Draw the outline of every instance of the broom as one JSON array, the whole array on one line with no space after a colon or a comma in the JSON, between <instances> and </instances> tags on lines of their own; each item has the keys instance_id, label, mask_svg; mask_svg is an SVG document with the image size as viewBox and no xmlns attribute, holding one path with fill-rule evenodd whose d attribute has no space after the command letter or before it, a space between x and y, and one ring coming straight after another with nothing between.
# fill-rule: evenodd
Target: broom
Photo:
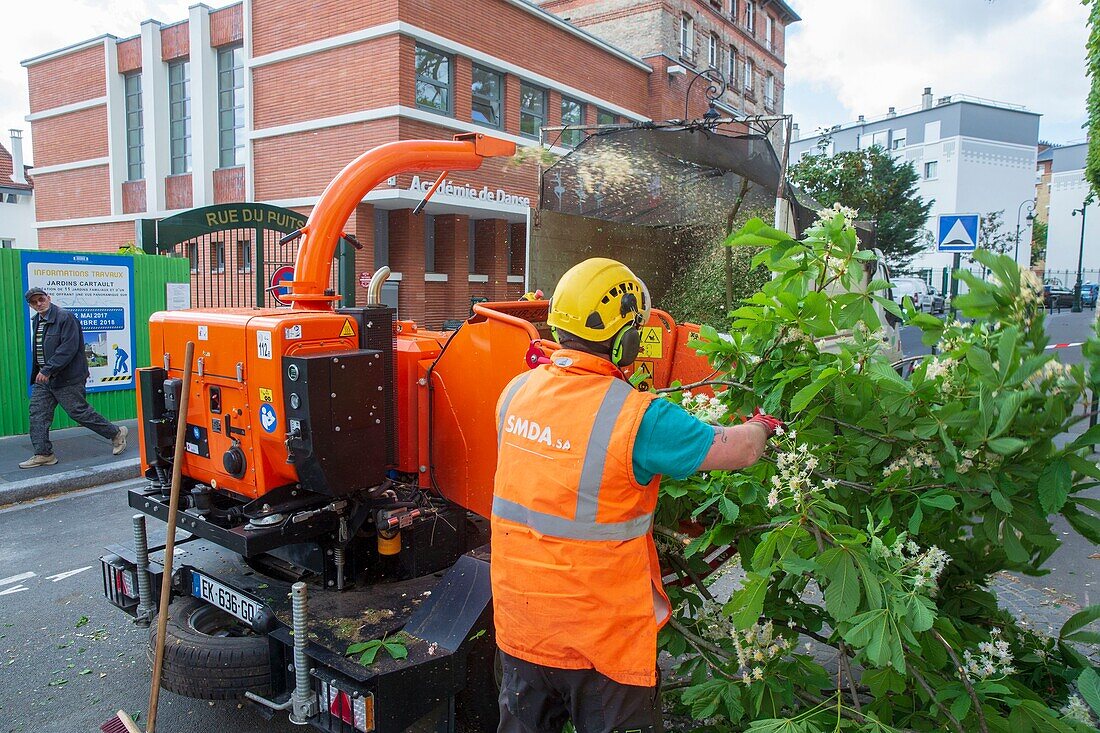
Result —
<instances>
[{"instance_id":1,"label":"broom","mask_svg":"<svg viewBox=\"0 0 1100 733\"><path fill-rule=\"evenodd\" d=\"M165 638L167 622L167 607L169 603L177 517L180 491L190 389L191 385L194 342L188 341L186 345L183 384L177 420L177 425L166 539L164 553L162 581L159 602L155 657L152 670L152 678L147 718L148 726L146 733L155 733L156 719L165 646ZM116 715L100 726L102 733L143 733L125 711L119 710Z\"/></svg>"}]
</instances>

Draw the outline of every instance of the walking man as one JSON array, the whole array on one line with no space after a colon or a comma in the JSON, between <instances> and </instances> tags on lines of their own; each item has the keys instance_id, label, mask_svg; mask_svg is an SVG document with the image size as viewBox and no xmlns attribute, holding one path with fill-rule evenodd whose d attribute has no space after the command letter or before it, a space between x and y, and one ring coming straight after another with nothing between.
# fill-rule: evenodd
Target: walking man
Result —
<instances>
[{"instance_id":1,"label":"walking man","mask_svg":"<svg viewBox=\"0 0 1100 733\"><path fill-rule=\"evenodd\" d=\"M513 379L498 400L498 458L492 512L492 585L496 639L501 654L500 733L559 733L569 720L579 733L660 733L663 729L656 663L658 630L671 616L651 529L662 474L681 479L698 470L734 470L755 464L781 422L758 411L747 423L731 427L709 426L653 392L636 392L619 370L636 359L650 306L647 288L623 263L596 257L574 266L561 278L552 296L547 321L561 346L546 363Z\"/></svg>"},{"instance_id":2,"label":"walking man","mask_svg":"<svg viewBox=\"0 0 1100 733\"><path fill-rule=\"evenodd\" d=\"M58 464L49 439L49 430L58 404L75 422L112 441L112 454L117 455L123 452L126 446L127 427L114 425L94 410L87 401L85 387L89 374L81 325L72 314L51 302L50 296L41 288L33 287L26 292L25 299L35 312L32 319L33 353L31 373L30 436L36 454L19 465L21 469Z\"/></svg>"}]
</instances>

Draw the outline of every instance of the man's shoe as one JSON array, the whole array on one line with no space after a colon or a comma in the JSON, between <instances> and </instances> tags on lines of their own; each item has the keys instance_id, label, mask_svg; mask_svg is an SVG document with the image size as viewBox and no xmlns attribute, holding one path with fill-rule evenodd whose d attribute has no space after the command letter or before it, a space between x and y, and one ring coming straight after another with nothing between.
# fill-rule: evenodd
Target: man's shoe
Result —
<instances>
[{"instance_id":1,"label":"man's shoe","mask_svg":"<svg viewBox=\"0 0 1100 733\"><path fill-rule=\"evenodd\" d=\"M119 432L112 440L112 444L113 448L112 453L114 455L119 455L125 450L127 443L126 439L128 432L128 428L125 426L120 426Z\"/></svg>"},{"instance_id":2,"label":"man's shoe","mask_svg":"<svg viewBox=\"0 0 1100 733\"><path fill-rule=\"evenodd\" d=\"M36 454L29 459L18 464L20 468L25 469L46 466L54 465L58 463L58 459L54 454L42 455Z\"/></svg>"}]
</instances>

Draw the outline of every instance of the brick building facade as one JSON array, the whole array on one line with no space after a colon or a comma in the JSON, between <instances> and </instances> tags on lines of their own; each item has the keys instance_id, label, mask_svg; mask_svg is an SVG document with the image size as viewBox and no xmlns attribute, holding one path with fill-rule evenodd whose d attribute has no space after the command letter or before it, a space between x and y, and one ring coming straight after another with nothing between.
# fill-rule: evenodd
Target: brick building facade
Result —
<instances>
[{"instance_id":1,"label":"brick building facade","mask_svg":"<svg viewBox=\"0 0 1100 733\"><path fill-rule=\"evenodd\" d=\"M193 207L236 201L264 201L308 213L331 178L362 151L391 140L450 137L459 132L485 132L528 146L537 145L540 126L619 123L682 117L689 68L705 68L687 52L668 53L670 18L692 16L698 44L719 37L723 50L754 59L750 75L754 89L770 73L774 89L764 104L764 88L750 95L742 84L723 98L726 111L752 113L781 110L783 27L797 18L783 2L734 3L733 11L707 0L677 0L672 10L625 0L603 0L619 20L660 14L660 32L636 48L592 2L556 0L539 7L524 0L481 0L476 3L410 0L315 0L306 12L293 0L246 0L217 10L196 4L185 20L168 25L149 20L130 38L101 37L27 60L40 246L45 249L111 250L135 238L135 219L163 217ZM355 271L368 272L387 263L398 285L400 315L437 328L445 318L466 316L471 298L511 299L523 292L527 213L538 197L536 165L489 160L480 171L452 173L420 217L410 214L433 177L400 175L367 195L346 226L366 246L356 254ZM693 90L691 117L706 110L706 100Z\"/></svg>"}]
</instances>

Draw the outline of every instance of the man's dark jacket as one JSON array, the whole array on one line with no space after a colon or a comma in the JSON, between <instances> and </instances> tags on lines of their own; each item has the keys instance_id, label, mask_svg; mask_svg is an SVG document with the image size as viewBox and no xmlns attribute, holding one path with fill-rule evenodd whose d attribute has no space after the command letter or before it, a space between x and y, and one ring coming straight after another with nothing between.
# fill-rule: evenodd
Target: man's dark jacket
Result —
<instances>
[{"instance_id":1,"label":"man's dark jacket","mask_svg":"<svg viewBox=\"0 0 1100 733\"><path fill-rule=\"evenodd\" d=\"M79 322L72 314L55 304L51 304L49 310L43 315L35 314L32 319L31 330L32 365L30 377L32 385L40 369L34 356L34 339L40 319L46 323L44 338L44 364L41 369L50 379L51 386L62 386L85 383L89 375L83 335Z\"/></svg>"}]
</instances>

